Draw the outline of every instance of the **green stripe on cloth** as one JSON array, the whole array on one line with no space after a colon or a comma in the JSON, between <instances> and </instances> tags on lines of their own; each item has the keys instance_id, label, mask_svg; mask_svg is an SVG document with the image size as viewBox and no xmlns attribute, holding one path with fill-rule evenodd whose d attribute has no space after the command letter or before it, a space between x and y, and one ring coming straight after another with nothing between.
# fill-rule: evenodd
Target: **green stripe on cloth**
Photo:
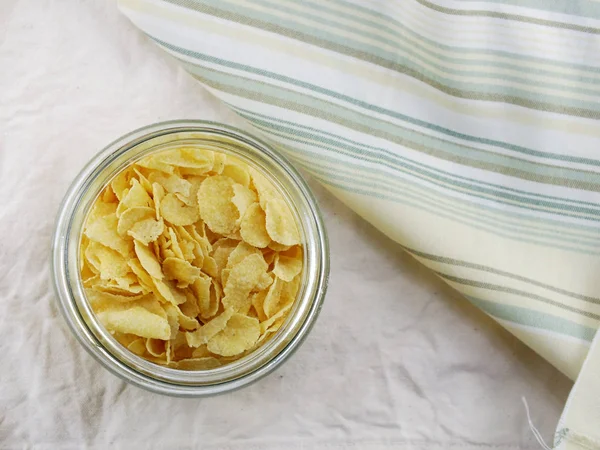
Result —
<instances>
[{"instance_id":1,"label":"green stripe on cloth","mask_svg":"<svg viewBox=\"0 0 600 450\"><path fill-rule=\"evenodd\" d=\"M571 30L584 33L595 34L600 34L600 28L596 27L578 25L578 24L555 21L546 19L518 14L509 14L501 12L489 10L467 10L444 7L426 0L416 0L421 4L439 12L450 15L464 16L497 18L501 19L527 23L529 24L540 25L552 28Z\"/></svg>"},{"instance_id":2,"label":"green stripe on cloth","mask_svg":"<svg viewBox=\"0 0 600 450\"><path fill-rule=\"evenodd\" d=\"M451 282L469 286L477 287L483 289L496 291L511 294L536 300L570 312L584 316L595 320L600 321L600 315L563 304L540 295L505 286L497 285L490 283L473 280L457 277L439 272L435 272L438 276Z\"/></svg>"},{"instance_id":3,"label":"green stripe on cloth","mask_svg":"<svg viewBox=\"0 0 600 450\"><path fill-rule=\"evenodd\" d=\"M545 330L590 342L592 341L596 333L596 329L585 327L573 322L560 317L531 310L522 307L502 305L497 303L480 299L470 296L465 296L468 300L494 318L517 324Z\"/></svg>"},{"instance_id":4,"label":"green stripe on cloth","mask_svg":"<svg viewBox=\"0 0 600 450\"><path fill-rule=\"evenodd\" d=\"M592 0L572 0L569 2L562 2L542 0L485 0L489 3L494 3L500 5L505 5L507 4L527 8L532 8L544 11L553 12L587 18L591 18L600 19L600 4ZM461 0L465 3L480 3L480 0Z\"/></svg>"},{"instance_id":5,"label":"green stripe on cloth","mask_svg":"<svg viewBox=\"0 0 600 450\"><path fill-rule=\"evenodd\" d=\"M490 273L496 274L505 277L510 278L537 286L563 295L597 304L600 304L600 298L583 295L563 289L525 277L521 275L508 272L483 265L432 254L425 253L405 246L402 246L406 251L418 257L446 264L455 265Z\"/></svg>"}]
</instances>

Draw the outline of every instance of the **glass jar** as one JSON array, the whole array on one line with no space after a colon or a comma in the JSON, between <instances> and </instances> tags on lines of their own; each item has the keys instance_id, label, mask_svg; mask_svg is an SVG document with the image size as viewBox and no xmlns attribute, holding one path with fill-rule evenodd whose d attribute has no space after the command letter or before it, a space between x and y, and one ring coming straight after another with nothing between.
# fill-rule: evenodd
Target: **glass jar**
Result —
<instances>
[{"instance_id":1,"label":"glass jar","mask_svg":"<svg viewBox=\"0 0 600 450\"><path fill-rule=\"evenodd\" d=\"M326 231L315 200L305 181L287 159L264 143L240 130L218 123L199 121L173 121L155 124L133 131L109 145L88 163L76 178L65 196L58 215L52 250L52 269L56 293L62 313L74 335L89 353L107 369L126 381L154 392L176 396L195 397L217 394L240 388L268 374L281 364L297 349L309 332L319 314L327 287L329 271L329 253ZM187 371L164 367L141 358L123 347L99 322L86 299L80 274L79 248L85 219L91 206L101 191L113 177L130 164L151 153L181 146L195 146L236 156L262 172L277 186L290 204L300 228L304 249L304 267L302 283L295 303L284 325L263 345L242 359L214 369L198 371Z\"/></svg>"}]
</instances>

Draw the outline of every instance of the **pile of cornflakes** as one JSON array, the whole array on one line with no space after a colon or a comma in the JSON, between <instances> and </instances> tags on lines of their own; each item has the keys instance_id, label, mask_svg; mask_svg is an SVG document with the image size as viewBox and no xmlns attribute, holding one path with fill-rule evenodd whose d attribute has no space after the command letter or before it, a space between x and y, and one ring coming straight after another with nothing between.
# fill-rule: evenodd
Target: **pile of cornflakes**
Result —
<instances>
[{"instance_id":1,"label":"pile of cornflakes","mask_svg":"<svg viewBox=\"0 0 600 450\"><path fill-rule=\"evenodd\" d=\"M281 327L296 298L303 269L303 253L297 223L284 197L265 176L239 159L222 153L195 148L179 148L153 154L130 166L116 176L95 201L86 220L81 243L81 274L87 297L100 322L124 346L134 353L156 363L179 369L198 370L213 368L235 360L253 351Z\"/></svg>"}]
</instances>

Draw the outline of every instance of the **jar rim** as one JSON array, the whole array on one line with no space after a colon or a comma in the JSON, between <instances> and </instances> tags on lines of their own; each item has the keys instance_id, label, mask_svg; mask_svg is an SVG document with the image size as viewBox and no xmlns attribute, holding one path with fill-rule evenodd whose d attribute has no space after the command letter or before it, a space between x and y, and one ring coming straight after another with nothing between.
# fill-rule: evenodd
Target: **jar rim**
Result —
<instances>
[{"instance_id":1,"label":"jar rim","mask_svg":"<svg viewBox=\"0 0 600 450\"><path fill-rule=\"evenodd\" d=\"M137 129L112 142L90 160L77 176L67 191L58 214L52 246L52 269L55 293L63 316L72 332L87 351L108 370L126 381L151 391L167 395L191 397L212 395L233 390L251 383L273 371L295 351L305 339L319 314L327 288L329 272L329 252L326 230L317 203L303 177L286 158L263 141L237 128L215 122L195 120L177 120L157 123ZM235 155L260 168L283 192L293 204L305 241L305 270L303 286L284 326L262 346L239 360L215 369L200 371L186 371L164 367L141 358L123 347L99 324L85 297L78 268L79 241L84 220L91 203L110 179L137 158L153 152L161 145L181 145L182 136L202 141L206 145L216 145L216 150Z\"/></svg>"}]
</instances>

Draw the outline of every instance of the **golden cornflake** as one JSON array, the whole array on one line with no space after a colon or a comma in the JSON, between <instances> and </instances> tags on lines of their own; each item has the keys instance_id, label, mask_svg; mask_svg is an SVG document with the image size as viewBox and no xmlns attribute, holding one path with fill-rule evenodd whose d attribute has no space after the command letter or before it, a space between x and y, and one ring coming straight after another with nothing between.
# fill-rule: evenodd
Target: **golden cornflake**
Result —
<instances>
[{"instance_id":1,"label":"golden cornflake","mask_svg":"<svg viewBox=\"0 0 600 450\"><path fill-rule=\"evenodd\" d=\"M266 215L258 203L254 203L247 208L241 222L240 231L241 236L244 241L256 247L261 248L267 247L271 241L271 237L266 230Z\"/></svg>"},{"instance_id":2,"label":"golden cornflake","mask_svg":"<svg viewBox=\"0 0 600 450\"><path fill-rule=\"evenodd\" d=\"M219 234L226 235L230 234L236 231L239 213L235 205L232 201L234 194L233 186L234 182L231 178L224 176L207 177L202 183L198 192L198 200L201 218L212 231Z\"/></svg>"}]
</instances>

